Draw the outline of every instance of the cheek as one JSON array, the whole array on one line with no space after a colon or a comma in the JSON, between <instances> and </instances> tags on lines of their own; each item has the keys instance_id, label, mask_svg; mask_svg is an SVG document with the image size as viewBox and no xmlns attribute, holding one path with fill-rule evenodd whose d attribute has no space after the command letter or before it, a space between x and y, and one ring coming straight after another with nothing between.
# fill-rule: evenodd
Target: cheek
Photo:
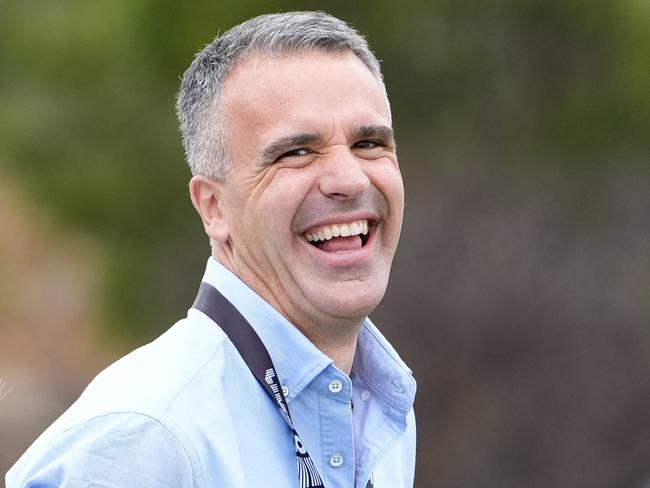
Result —
<instances>
[{"instance_id":1,"label":"cheek","mask_svg":"<svg viewBox=\"0 0 650 488\"><path fill-rule=\"evenodd\" d=\"M372 169L369 176L371 181L382 194L388 203L389 209L392 213L398 212L400 217L404 206L404 191L403 182L399 168L395 165L391 164L385 164Z\"/></svg>"},{"instance_id":2,"label":"cheek","mask_svg":"<svg viewBox=\"0 0 650 488\"><path fill-rule=\"evenodd\" d=\"M279 259L287 252L292 244L292 223L296 210L291 188L279 188L274 184L267 187L263 193L250 196L246 203L246 208L240 221L237 225L240 232L252 252L257 253L258 260L264 255L268 259L274 260Z\"/></svg>"},{"instance_id":3,"label":"cheek","mask_svg":"<svg viewBox=\"0 0 650 488\"><path fill-rule=\"evenodd\" d=\"M301 204L305 199L313 185L314 178L310 174L307 168L296 169L292 168L282 168L275 172L273 179L267 184L259 195L259 205L263 207L263 211L267 214L269 219L282 222L286 225L291 226L293 220Z\"/></svg>"}]
</instances>

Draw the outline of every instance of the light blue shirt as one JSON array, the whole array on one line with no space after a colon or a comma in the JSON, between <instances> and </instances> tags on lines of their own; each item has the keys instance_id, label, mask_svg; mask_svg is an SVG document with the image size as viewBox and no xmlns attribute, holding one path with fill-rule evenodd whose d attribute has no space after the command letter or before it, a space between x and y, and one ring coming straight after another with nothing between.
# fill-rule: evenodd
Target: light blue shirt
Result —
<instances>
[{"instance_id":1,"label":"light blue shirt","mask_svg":"<svg viewBox=\"0 0 650 488\"><path fill-rule=\"evenodd\" d=\"M203 313L191 308L186 316L156 340L132 352L101 372L72 406L41 435L6 475L7 488L38 487L233 487L298 487L294 440L276 405L262 388L222 330ZM294 423L327 488L364 488L372 472L375 488L412 487L415 458L415 428L413 408L415 381L394 350L367 318L361 329L352 371L349 377L270 305L211 257L202 280L214 286L246 317L268 349L285 392Z\"/></svg>"}]
</instances>

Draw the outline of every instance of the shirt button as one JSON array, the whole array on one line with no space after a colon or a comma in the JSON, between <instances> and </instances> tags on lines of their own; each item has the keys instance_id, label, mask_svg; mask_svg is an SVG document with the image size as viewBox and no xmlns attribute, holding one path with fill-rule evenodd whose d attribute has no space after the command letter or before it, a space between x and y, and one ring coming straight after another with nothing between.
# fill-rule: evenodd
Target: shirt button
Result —
<instances>
[{"instance_id":1,"label":"shirt button","mask_svg":"<svg viewBox=\"0 0 650 488\"><path fill-rule=\"evenodd\" d=\"M339 380L334 380L329 383L328 387L330 392L334 393L338 393L343 389L343 385L341 381Z\"/></svg>"},{"instance_id":2,"label":"shirt button","mask_svg":"<svg viewBox=\"0 0 650 488\"><path fill-rule=\"evenodd\" d=\"M343 464L344 460L342 455L337 453L337 454L332 455L330 459L330 465L334 467L339 467Z\"/></svg>"},{"instance_id":3,"label":"shirt button","mask_svg":"<svg viewBox=\"0 0 650 488\"><path fill-rule=\"evenodd\" d=\"M367 401L369 399L370 395L369 391L365 390L364 390L361 395L362 400Z\"/></svg>"}]
</instances>

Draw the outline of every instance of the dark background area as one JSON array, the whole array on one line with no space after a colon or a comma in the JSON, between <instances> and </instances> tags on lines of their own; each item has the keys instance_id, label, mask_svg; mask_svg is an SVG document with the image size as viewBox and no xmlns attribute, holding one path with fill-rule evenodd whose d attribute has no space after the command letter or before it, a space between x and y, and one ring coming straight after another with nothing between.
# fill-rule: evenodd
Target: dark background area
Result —
<instances>
[{"instance_id":1,"label":"dark background area","mask_svg":"<svg viewBox=\"0 0 650 488\"><path fill-rule=\"evenodd\" d=\"M650 484L650 4L644 0L592 1L479 1L347 2L115 0L107 3L72 0L4 0L0 2L0 468L3 473L41 430L70 404L96 372L123 353L157 336L186 312L194 294L210 249L185 190L189 179L176 126L174 99L181 75L197 51L218 33L253 15L273 11L323 9L348 21L367 37L383 66L392 107L407 195L405 224L387 295L373 317L417 375L418 450L416 487L507 487L640 488Z\"/></svg>"}]
</instances>

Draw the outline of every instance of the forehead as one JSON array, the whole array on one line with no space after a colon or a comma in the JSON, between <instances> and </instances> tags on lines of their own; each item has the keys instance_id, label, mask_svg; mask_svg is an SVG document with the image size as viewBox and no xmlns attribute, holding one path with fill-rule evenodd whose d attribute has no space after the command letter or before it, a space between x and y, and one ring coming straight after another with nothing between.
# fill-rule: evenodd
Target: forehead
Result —
<instances>
[{"instance_id":1,"label":"forehead","mask_svg":"<svg viewBox=\"0 0 650 488\"><path fill-rule=\"evenodd\" d=\"M383 86L360 59L351 52L333 54L311 51L296 54L273 56L257 54L246 58L237 65L226 80L221 96L222 103L230 131L247 130L250 136L257 136L259 131L267 131L277 127L279 132L283 129L322 131L327 124L351 130L356 126L377 124L390 125L390 113Z\"/></svg>"},{"instance_id":2,"label":"forehead","mask_svg":"<svg viewBox=\"0 0 650 488\"><path fill-rule=\"evenodd\" d=\"M325 67L338 67L349 72L363 75L368 81L372 80L383 93L383 85L363 62L352 51L333 52L329 53L315 49L284 53L269 53L255 52L247 54L237 61L225 80L223 91L225 93L235 89L234 86L259 79L261 87L269 78L276 78L286 73L302 73L307 76L310 72L324 74L321 70Z\"/></svg>"}]
</instances>

